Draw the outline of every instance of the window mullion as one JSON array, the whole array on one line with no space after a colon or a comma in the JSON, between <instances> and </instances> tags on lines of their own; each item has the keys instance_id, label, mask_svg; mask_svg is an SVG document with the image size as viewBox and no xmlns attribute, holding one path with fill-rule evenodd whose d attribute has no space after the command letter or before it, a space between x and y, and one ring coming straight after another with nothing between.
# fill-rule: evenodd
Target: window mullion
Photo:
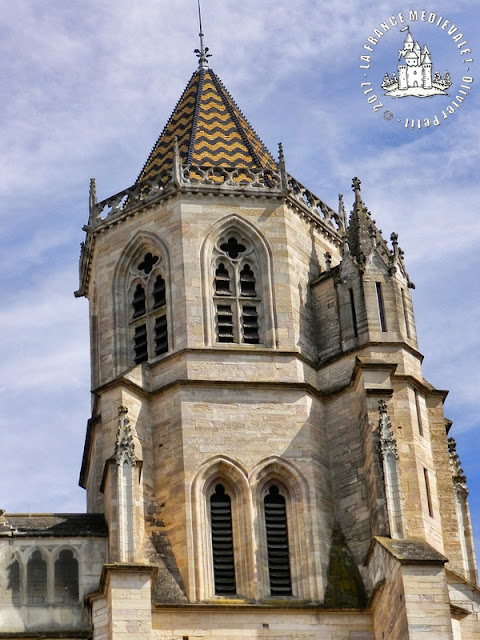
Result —
<instances>
[{"instance_id":1,"label":"window mullion","mask_svg":"<svg viewBox=\"0 0 480 640\"><path fill-rule=\"evenodd\" d=\"M243 336L241 324L241 314L242 310L241 307L240 294L239 267L238 263L233 265L234 271L234 280L233 284L234 288L235 304L235 327L236 331L235 342L239 343L243 343Z\"/></svg>"}]
</instances>

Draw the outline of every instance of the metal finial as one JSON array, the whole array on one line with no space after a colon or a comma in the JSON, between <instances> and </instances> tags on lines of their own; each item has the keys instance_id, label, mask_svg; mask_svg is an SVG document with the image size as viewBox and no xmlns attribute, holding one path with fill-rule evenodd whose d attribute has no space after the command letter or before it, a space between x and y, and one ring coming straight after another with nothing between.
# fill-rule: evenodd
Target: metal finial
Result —
<instances>
[{"instance_id":1,"label":"metal finial","mask_svg":"<svg viewBox=\"0 0 480 640\"><path fill-rule=\"evenodd\" d=\"M200 0L197 0L198 5L199 27L200 49L195 49L194 51L197 56L199 60L199 69L208 69L208 58L212 56L208 52L209 48L204 46L204 35L202 25L201 8L200 4Z\"/></svg>"}]
</instances>

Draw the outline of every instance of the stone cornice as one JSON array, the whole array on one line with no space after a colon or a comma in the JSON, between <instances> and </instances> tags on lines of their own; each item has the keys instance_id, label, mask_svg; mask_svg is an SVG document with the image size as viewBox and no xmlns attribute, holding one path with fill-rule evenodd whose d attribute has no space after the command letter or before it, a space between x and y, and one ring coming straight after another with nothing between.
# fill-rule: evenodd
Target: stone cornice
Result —
<instances>
[{"instance_id":1,"label":"stone cornice","mask_svg":"<svg viewBox=\"0 0 480 640\"><path fill-rule=\"evenodd\" d=\"M167 172L160 172L153 178L143 180L99 202L96 201L96 186L92 180L90 195L90 210L88 224L83 227L87 238L82 242L79 267L79 288L75 293L76 297L87 296L96 235L164 201L182 194L193 194L197 196L214 196L252 198L276 198L288 204L299 215L313 224L338 245L341 245L341 235L345 229L343 216L332 209L294 178L285 172L284 164L280 163L277 172L263 169L243 169L227 167L218 167L183 165L179 163L178 168L171 173Z\"/></svg>"},{"instance_id":2,"label":"stone cornice","mask_svg":"<svg viewBox=\"0 0 480 640\"><path fill-rule=\"evenodd\" d=\"M158 571L158 567L155 565L139 563L119 563L108 563L103 566L98 590L85 596L84 601L90 607L94 601L100 598L105 597L110 580L111 573L150 573L151 579L152 593Z\"/></svg>"}]
</instances>

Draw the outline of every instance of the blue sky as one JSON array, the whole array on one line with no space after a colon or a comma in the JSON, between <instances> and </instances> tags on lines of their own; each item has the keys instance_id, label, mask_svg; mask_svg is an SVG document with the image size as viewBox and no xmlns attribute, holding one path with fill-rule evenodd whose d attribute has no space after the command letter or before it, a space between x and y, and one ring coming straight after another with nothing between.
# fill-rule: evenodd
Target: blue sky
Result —
<instances>
[{"instance_id":1,"label":"blue sky","mask_svg":"<svg viewBox=\"0 0 480 640\"><path fill-rule=\"evenodd\" d=\"M3 457L0 471L1 505L9 511L76 511L84 509L85 495L77 486L86 421L90 412L87 301L72 297L78 285L78 253L87 217L89 179L95 176L100 200L132 184L194 69L198 30L195 0L95 2L91 0L17 0L3 8L0 23L2 110L0 144L1 223L0 228L1 329L0 418ZM381 22L398 13L427 9L457 25L467 39L475 61L480 52L480 4L438 1L434 7L385 2L346 0L340 6L312 1L203 0L205 41L213 53L210 63L273 154L283 141L288 171L333 207L343 192L348 210L352 205L351 178L361 177L363 196L385 236L398 232L411 279L415 282L414 303L421 351L425 354L424 375L437 388L450 390L444 411L451 420L471 492L471 507L479 548L480 518L480 368L478 364L480 304L479 263L479 75L459 110L438 126L411 131L395 120L445 109L449 99L426 98L425 107L409 99L382 98L385 108L375 113L359 85L365 79L359 67L363 44ZM451 71L456 91L463 68L458 48L446 31L420 20L411 27L414 38L429 46L435 69ZM373 84L396 68L398 49L404 39L398 27L387 32L376 45L368 72ZM387 108L396 114L392 121L382 118ZM474 60L469 73L475 78L479 66Z\"/></svg>"}]
</instances>

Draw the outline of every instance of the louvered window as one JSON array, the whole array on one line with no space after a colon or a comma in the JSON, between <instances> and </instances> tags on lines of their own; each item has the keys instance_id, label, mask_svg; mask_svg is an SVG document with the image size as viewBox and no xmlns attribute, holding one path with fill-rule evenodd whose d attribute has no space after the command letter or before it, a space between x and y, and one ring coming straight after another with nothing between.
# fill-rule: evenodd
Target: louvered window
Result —
<instances>
[{"instance_id":1,"label":"louvered window","mask_svg":"<svg viewBox=\"0 0 480 640\"><path fill-rule=\"evenodd\" d=\"M167 317L164 315L156 318L154 330L155 332L155 355L159 355L167 352L168 348Z\"/></svg>"},{"instance_id":2,"label":"louvered window","mask_svg":"<svg viewBox=\"0 0 480 640\"><path fill-rule=\"evenodd\" d=\"M256 295L255 287L256 283L255 277L253 272L247 263L243 268L240 273L240 281L241 295L249 297L255 297Z\"/></svg>"},{"instance_id":3,"label":"louvered window","mask_svg":"<svg viewBox=\"0 0 480 640\"><path fill-rule=\"evenodd\" d=\"M147 342L147 328L146 323L135 327L134 340L135 363L138 364L147 360L148 359Z\"/></svg>"},{"instance_id":4,"label":"louvered window","mask_svg":"<svg viewBox=\"0 0 480 640\"><path fill-rule=\"evenodd\" d=\"M144 287L140 284L138 284L135 290L132 302L133 309L134 309L132 318L138 318L145 314L146 310L146 300Z\"/></svg>"},{"instance_id":5,"label":"louvered window","mask_svg":"<svg viewBox=\"0 0 480 640\"><path fill-rule=\"evenodd\" d=\"M280 493L278 487L272 486L264 500L268 561L270 588L271 595L284 596L288 596L292 595L292 586L290 569L286 507L285 499Z\"/></svg>"},{"instance_id":6,"label":"louvered window","mask_svg":"<svg viewBox=\"0 0 480 640\"><path fill-rule=\"evenodd\" d=\"M160 258L149 251L136 266L137 282L133 287L132 304L133 309L130 320L133 349L133 360L137 364L168 352L169 348L166 291L166 282L160 271L162 263Z\"/></svg>"},{"instance_id":7,"label":"louvered window","mask_svg":"<svg viewBox=\"0 0 480 640\"><path fill-rule=\"evenodd\" d=\"M156 309L160 307L165 306L166 302L166 287L164 278L160 274L155 281L152 296L153 294L153 308Z\"/></svg>"},{"instance_id":8,"label":"louvered window","mask_svg":"<svg viewBox=\"0 0 480 640\"><path fill-rule=\"evenodd\" d=\"M232 305L217 305L217 334L218 342L229 343L235 342L234 341L233 318Z\"/></svg>"},{"instance_id":9,"label":"louvered window","mask_svg":"<svg viewBox=\"0 0 480 640\"><path fill-rule=\"evenodd\" d=\"M230 280L230 275L224 264L220 263L216 269L215 278L215 295L224 295L229 296L231 295Z\"/></svg>"},{"instance_id":10,"label":"louvered window","mask_svg":"<svg viewBox=\"0 0 480 640\"><path fill-rule=\"evenodd\" d=\"M217 484L214 493L210 499L211 525L214 581L216 595L234 595L236 590L232 525L231 502L231 498L225 493L225 489L222 484Z\"/></svg>"},{"instance_id":11,"label":"louvered window","mask_svg":"<svg viewBox=\"0 0 480 640\"><path fill-rule=\"evenodd\" d=\"M244 342L250 344L259 344L259 333L258 316L256 306L251 306L243 305L242 312L242 326Z\"/></svg>"},{"instance_id":12,"label":"louvered window","mask_svg":"<svg viewBox=\"0 0 480 640\"><path fill-rule=\"evenodd\" d=\"M227 236L218 243L216 248L218 255L215 267L213 281L213 293L215 309L215 335L217 343L240 343L253 345L261 343L261 299L258 292L254 249L245 241L241 241L233 236Z\"/></svg>"}]
</instances>

